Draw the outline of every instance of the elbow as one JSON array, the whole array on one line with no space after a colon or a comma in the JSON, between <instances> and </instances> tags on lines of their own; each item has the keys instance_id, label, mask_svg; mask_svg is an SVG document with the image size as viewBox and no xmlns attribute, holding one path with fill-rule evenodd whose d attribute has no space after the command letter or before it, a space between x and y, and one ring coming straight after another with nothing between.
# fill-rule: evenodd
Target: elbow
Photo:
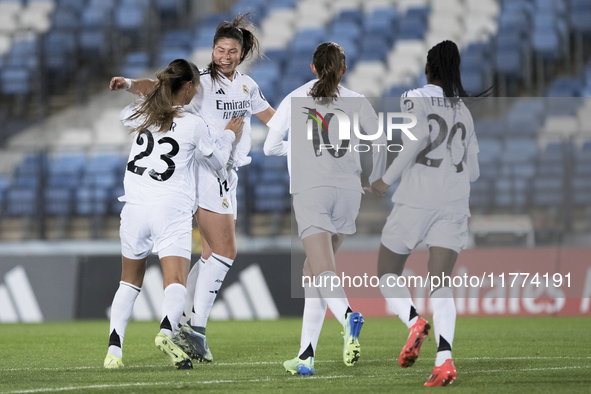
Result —
<instances>
[{"instance_id":1,"label":"elbow","mask_svg":"<svg viewBox=\"0 0 591 394\"><path fill-rule=\"evenodd\" d=\"M270 156L274 154L274 151L272 146L266 142L265 143L263 147L263 151L266 156Z\"/></svg>"}]
</instances>

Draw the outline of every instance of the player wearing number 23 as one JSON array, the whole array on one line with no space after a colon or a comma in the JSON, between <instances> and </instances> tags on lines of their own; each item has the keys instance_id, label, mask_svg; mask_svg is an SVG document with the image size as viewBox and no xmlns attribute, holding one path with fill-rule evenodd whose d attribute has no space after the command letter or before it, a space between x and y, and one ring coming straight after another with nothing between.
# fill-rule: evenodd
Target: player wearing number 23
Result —
<instances>
[{"instance_id":1,"label":"player wearing number 23","mask_svg":"<svg viewBox=\"0 0 591 394\"><path fill-rule=\"evenodd\" d=\"M105 368L118 368L122 366L122 348L125 331L135 301L141 289L148 255L152 252L158 253L162 267L164 292L160 330L155 340L156 347L170 357L174 365L180 369L189 369L193 367L190 358L171 341L183 311L191 254L192 217L195 200L195 154L200 153L214 169L222 169L227 163L236 135L240 133L243 123L241 119L232 120L216 139L212 139L209 129L201 117L185 112L184 107L196 95L199 82L199 71L195 65L183 59L176 59L158 75L158 82L152 93L125 108L120 116L124 125L131 128L134 138L125 172L124 183L125 195L119 198L126 203L122 210L120 233L122 253L122 272L120 285L115 295L111 309L109 344L108 353L104 363Z\"/></svg>"}]
</instances>

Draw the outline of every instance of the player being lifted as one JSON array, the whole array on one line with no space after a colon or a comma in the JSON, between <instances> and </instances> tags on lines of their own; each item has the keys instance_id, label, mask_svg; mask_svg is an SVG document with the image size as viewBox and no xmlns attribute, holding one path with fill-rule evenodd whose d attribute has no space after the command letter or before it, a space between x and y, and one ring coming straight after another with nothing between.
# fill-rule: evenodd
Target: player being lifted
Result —
<instances>
[{"instance_id":1,"label":"player being lifted","mask_svg":"<svg viewBox=\"0 0 591 394\"><path fill-rule=\"evenodd\" d=\"M246 20L246 15L238 15L233 21L219 23L213 40L212 60L206 69L201 70L201 83L195 96L187 108L192 112L200 114L212 131L221 130L230 119L237 117L244 118L243 132L233 145L232 153L228 165L216 174L211 172L202 159L198 159L199 164L196 175L197 185L197 209L195 215L202 237L203 249L201 257L191 270L188 277L186 314L191 316L190 325L185 324L174 339L192 358L201 361L212 361L212 355L207 344L205 335L207 321L218 291L237 254L235 236L235 221L237 217L236 191L238 180L236 169L250 163L251 133L250 119L253 114L265 125L276 112L268 103L256 83L249 77L237 71L237 66L255 53L259 53L259 43L253 32L255 27ZM156 81L148 79L132 80L129 92L146 95L154 88ZM117 77L115 83L118 88L128 87L123 77Z\"/></svg>"},{"instance_id":2,"label":"player being lifted","mask_svg":"<svg viewBox=\"0 0 591 394\"><path fill-rule=\"evenodd\" d=\"M371 184L371 191L382 197L391 184L401 177L401 182L393 196L394 207L386 222L382 234L378 260L378 275L380 279L380 288L389 306L410 329L408 340L399 356L399 364L404 368L412 366L418 357L421 346L431 327L427 321L418 315L407 287L393 287L392 283L402 274L408 256L421 241L425 241L429 249L428 270L431 276L451 275L459 252L466 247L468 237L467 220L470 215L469 208L470 182L476 181L479 176L477 155L479 151L472 117L462 98L468 96L462 86L460 74L460 55L456 44L450 41L443 41L432 48L428 53L425 71L429 85L406 92L401 99L401 107L403 111L416 115L418 123L412 130L418 141L411 141L403 134L404 149L394 161L382 178ZM425 386L445 386L453 382L457 375L452 359L452 352L456 315L451 287L438 287L430 293L436 342L438 346L435 367Z\"/></svg>"},{"instance_id":3,"label":"player being lifted","mask_svg":"<svg viewBox=\"0 0 591 394\"><path fill-rule=\"evenodd\" d=\"M328 147L328 141L338 141L339 128L336 119L331 123L328 112L344 111L351 120L357 112L360 125L370 134L378 129L378 117L366 97L338 85L346 70L345 55L341 47L334 43L323 43L318 46L313 56L312 71L318 78L307 83L289 94L281 103L277 112L269 122L270 131L264 145L264 152L268 155L287 155L295 215L298 226L298 234L302 241L306 255L303 272L304 276L317 278L315 283L308 282L304 285L305 299L300 347L297 357L284 362L284 368L293 374L310 375L314 374L314 359L318 340L328 306L344 328L344 340L343 357L345 365L353 366L360 356L359 333L363 323L362 315L351 311L344 289L339 285L333 289L317 284L330 283L336 275L335 254L347 234L355 234L355 220L358 214L363 191L360 178L361 169L359 153L345 149L346 142L342 141L341 150ZM373 167L370 182L380 178L384 172L386 164L386 149L373 149ZM309 107L293 109L296 118L292 118L292 98L308 97ZM316 136L312 141L305 138L308 121L316 129ZM355 146L360 141L353 133L348 146ZM320 113L326 114L330 126L319 120ZM385 144L387 139L383 135L375 144ZM287 133L288 141L283 140Z\"/></svg>"},{"instance_id":4,"label":"player being lifted","mask_svg":"<svg viewBox=\"0 0 591 394\"><path fill-rule=\"evenodd\" d=\"M109 347L104 363L105 368L122 368L122 346L126 327L136 299L141 289L148 255L153 251L157 253L160 259L163 275L164 294L160 330L155 339L156 346L171 358L174 365L180 369L191 369L192 365L190 358L171 341L182 314L186 291L186 282L190 264L192 236L192 217L195 201L195 154L197 150L212 168L221 169L226 165L236 135L242 128L242 117L229 122L227 128L216 133L217 141L213 140L207 126L201 117L186 112L182 107L191 101L197 92L199 81L199 71L195 65L182 59L176 59L165 70L157 74L157 85L146 98L130 105L121 112L121 119L125 126L130 127L135 137L131 150L124 179L125 195L119 199L125 202L121 215L120 233L122 250L122 268L121 281L111 307Z\"/></svg>"}]
</instances>

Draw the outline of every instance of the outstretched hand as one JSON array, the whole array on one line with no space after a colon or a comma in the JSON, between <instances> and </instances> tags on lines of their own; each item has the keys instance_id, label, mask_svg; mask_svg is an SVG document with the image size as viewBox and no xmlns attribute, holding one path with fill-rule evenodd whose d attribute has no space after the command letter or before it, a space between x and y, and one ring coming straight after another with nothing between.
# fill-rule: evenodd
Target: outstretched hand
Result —
<instances>
[{"instance_id":1,"label":"outstretched hand","mask_svg":"<svg viewBox=\"0 0 591 394\"><path fill-rule=\"evenodd\" d=\"M110 82L109 86L111 91L115 91L128 89L129 87L124 77L113 77Z\"/></svg>"}]
</instances>

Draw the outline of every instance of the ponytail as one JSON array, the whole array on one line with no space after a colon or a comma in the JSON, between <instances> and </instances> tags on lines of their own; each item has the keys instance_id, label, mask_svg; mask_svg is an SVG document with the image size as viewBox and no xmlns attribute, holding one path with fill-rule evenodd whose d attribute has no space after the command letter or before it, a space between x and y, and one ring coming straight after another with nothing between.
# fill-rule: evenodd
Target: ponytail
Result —
<instances>
[{"instance_id":1,"label":"ponytail","mask_svg":"<svg viewBox=\"0 0 591 394\"><path fill-rule=\"evenodd\" d=\"M249 13L244 14L239 14L230 22L224 21L217 26L213 41L213 48L217 44L220 39L226 38L235 39L242 48L241 58L239 64L256 53L258 57L262 55L259 42L257 38L254 34L254 26L248 19ZM218 68L214 61L212 60L207 67L211 73L211 77L214 83L219 81Z\"/></svg>"},{"instance_id":2,"label":"ponytail","mask_svg":"<svg viewBox=\"0 0 591 394\"><path fill-rule=\"evenodd\" d=\"M337 43L322 43L317 48L313 56L313 63L316 69L318 76L318 81L314 84L309 93L310 96L316 99L319 104L326 105L332 103L339 92L339 83L342 77L346 58L343 50Z\"/></svg>"},{"instance_id":3,"label":"ponytail","mask_svg":"<svg viewBox=\"0 0 591 394\"><path fill-rule=\"evenodd\" d=\"M171 129L174 118L180 115L182 109L173 105L173 98L181 89L186 82L199 83L199 70L194 64L183 59L176 59L164 70L157 74L158 83L153 91L149 93L143 102L128 120L144 119L141 125L133 129L131 133L153 127L158 128L157 132L165 132Z\"/></svg>"}]
</instances>

